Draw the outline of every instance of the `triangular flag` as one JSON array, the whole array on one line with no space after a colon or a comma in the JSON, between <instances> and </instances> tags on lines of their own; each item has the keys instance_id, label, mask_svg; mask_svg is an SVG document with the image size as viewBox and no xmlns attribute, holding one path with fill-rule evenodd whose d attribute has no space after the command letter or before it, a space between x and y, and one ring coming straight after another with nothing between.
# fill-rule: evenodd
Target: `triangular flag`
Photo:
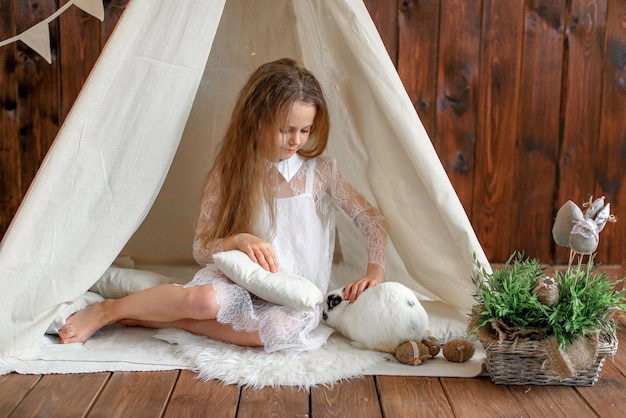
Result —
<instances>
[{"instance_id":1,"label":"triangular flag","mask_svg":"<svg viewBox=\"0 0 626 418\"><path fill-rule=\"evenodd\" d=\"M49 27L47 21L42 21L21 34L19 38L22 41L40 55L51 65L51 57L50 40Z\"/></svg>"},{"instance_id":2,"label":"triangular flag","mask_svg":"<svg viewBox=\"0 0 626 418\"><path fill-rule=\"evenodd\" d=\"M85 12L97 18L101 21L105 20L104 19L104 13L103 0L74 0L73 4Z\"/></svg>"}]
</instances>

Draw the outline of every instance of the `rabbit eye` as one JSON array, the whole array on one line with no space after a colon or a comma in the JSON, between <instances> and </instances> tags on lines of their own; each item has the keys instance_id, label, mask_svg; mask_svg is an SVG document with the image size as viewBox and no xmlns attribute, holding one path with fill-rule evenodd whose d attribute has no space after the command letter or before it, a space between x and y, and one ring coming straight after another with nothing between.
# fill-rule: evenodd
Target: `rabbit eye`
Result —
<instances>
[{"instance_id":1,"label":"rabbit eye","mask_svg":"<svg viewBox=\"0 0 626 418\"><path fill-rule=\"evenodd\" d=\"M336 295L332 295L328 297L328 301L327 302L329 309L332 309L337 306L341 303L343 299L341 296Z\"/></svg>"}]
</instances>

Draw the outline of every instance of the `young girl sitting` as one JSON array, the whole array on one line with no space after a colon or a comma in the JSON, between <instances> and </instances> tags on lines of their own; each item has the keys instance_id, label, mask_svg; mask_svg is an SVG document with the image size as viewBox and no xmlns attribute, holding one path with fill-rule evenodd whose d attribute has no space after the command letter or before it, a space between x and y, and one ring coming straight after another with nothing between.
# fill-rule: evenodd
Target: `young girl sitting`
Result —
<instances>
[{"instance_id":1,"label":"young girl sitting","mask_svg":"<svg viewBox=\"0 0 626 418\"><path fill-rule=\"evenodd\" d=\"M321 322L321 307L303 312L262 300L231 281L213 264L213 253L236 249L241 250L266 270L276 272L279 268L308 278L325 294L329 285L334 248L335 208L340 208L365 235L368 259L365 275L346 286L344 297L353 301L367 288L384 281L384 262L387 236L385 222L381 214L356 191L338 169L334 160L321 156L327 145L330 124L327 106L320 85L313 75L290 59L281 59L261 66L251 76L239 94L227 132L220 145L215 162L207 177L193 247L194 259L204 266L186 286L161 285L118 299L110 299L90 306L71 316L59 332L62 343L84 342L103 326L119 321L127 325L157 328L175 327L218 340L245 346L262 346L268 352L283 349L316 349L325 343L332 330Z\"/></svg>"}]
</instances>

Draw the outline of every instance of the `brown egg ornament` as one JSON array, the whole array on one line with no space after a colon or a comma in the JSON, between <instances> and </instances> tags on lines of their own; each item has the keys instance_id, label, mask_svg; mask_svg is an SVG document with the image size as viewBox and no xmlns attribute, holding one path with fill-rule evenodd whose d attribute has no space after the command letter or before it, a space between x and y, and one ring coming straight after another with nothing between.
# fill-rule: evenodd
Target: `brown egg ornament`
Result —
<instances>
[{"instance_id":1,"label":"brown egg ornament","mask_svg":"<svg viewBox=\"0 0 626 418\"><path fill-rule=\"evenodd\" d=\"M466 339L462 338L457 338L450 340L444 344L442 349L444 357L449 361L456 362L464 362L468 360L473 356L475 352L475 348L474 344L470 341Z\"/></svg>"},{"instance_id":2,"label":"brown egg ornament","mask_svg":"<svg viewBox=\"0 0 626 418\"><path fill-rule=\"evenodd\" d=\"M435 357L440 353L441 348L440 340L433 336L428 336L422 340L422 343L429 349L429 353L433 359Z\"/></svg>"},{"instance_id":3,"label":"brown egg ornament","mask_svg":"<svg viewBox=\"0 0 626 418\"><path fill-rule=\"evenodd\" d=\"M402 343L397 346L395 354L397 359L401 362L407 364L414 365L418 365L423 363L427 359L431 358L431 355L429 353L429 348L424 344L420 342L412 341L407 341Z\"/></svg>"}]
</instances>

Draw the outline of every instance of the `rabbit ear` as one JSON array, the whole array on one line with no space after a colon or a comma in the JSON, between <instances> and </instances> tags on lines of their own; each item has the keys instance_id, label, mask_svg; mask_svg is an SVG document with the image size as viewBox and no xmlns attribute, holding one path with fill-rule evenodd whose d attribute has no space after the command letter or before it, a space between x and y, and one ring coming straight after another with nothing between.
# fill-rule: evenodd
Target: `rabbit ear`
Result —
<instances>
[{"instance_id":1,"label":"rabbit ear","mask_svg":"<svg viewBox=\"0 0 626 418\"><path fill-rule=\"evenodd\" d=\"M592 200L592 198L587 202L583 206L587 208L585 212L585 217L591 219L595 219L597 215L605 206L605 196Z\"/></svg>"},{"instance_id":2,"label":"rabbit ear","mask_svg":"<svg viewBox=\"0 0 626 418\"><path fill-rule=\"evenodd\" d=\"M608 203L602 207L596 214L593 219L597 225L598 227L598 233L602 231L605 226L607 222L611 221L610 207L610 203Z\"/></svg>"},{"instance_id":3,"label":"rabbit ear","mask_svg":"<svg viewBox=\"0 0 626 418\"><path fill-rule=\"evenodd\" d=\"M584 218L582 211L577 205L570 200L568 200L559 210L557 213L554 225L552 231L553 237L557 245L568 247L570 246L570 234L575 224Z\"/></svg>"}]
</instances>

